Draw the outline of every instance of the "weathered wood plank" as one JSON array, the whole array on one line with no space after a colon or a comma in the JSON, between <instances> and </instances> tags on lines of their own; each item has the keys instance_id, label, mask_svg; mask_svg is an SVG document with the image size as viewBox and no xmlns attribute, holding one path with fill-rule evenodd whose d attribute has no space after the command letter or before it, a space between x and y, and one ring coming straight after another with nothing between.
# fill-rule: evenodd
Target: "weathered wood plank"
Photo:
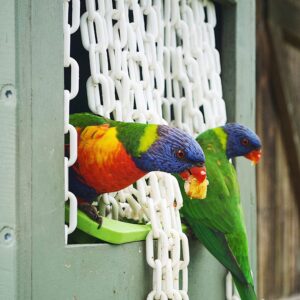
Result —
<instances>
[{"instance_id":1,"label":"weathered wood plank","mask_svg":"<svg viewBox=\"0 0 300 300\"><path fill-rule=\"evenodd\" d=\"M299 16L300 6L300 2L296 0L272 0L274 1L270 2L269 8L270 12L269 13L274 22L287 32L293 36L294 36L299 39L300 39L300 34L299 30L300 26L300 20Z\"/></svg>"},{"instance_id":2,"label":"weathered wood plank","mask_svg":"<svg viewBox=\"0 0 300 300\"><path fill-rule=\"evenodd\" d=\"M289 81L287 76L288 72L286 62L282 59L287 56L282 46L284 41L282 37L282 33L279 26L269 21L269 39L271 47L271 52L270 53L274 60L271 66L271 82L274 93L273 98L277 109L280 113L280 117L278 120L284 133L283 136L285 145L289 150L289 154L287 157L290 168L291 179L293 182L293 186L296 194L300 194L300 186L298 183L298 178L300 178L300 134L297 130L297 120L295 116L297 102L292 100ZM300 209L300 201L299 204L299 211Z\"/></svg>"},{"instance_id":3,"label":"weathered wood plank","mask_svg":"<svg viewBox=\"0 0 300 300\"><path fill-rule=\"evenodd\" d=\"M268 45L264 36L262 23L258 22L258 33L257 43L258 47L257 66L257 74L259 74L257 84L257 131L262 140L263 146L263 157L260 163L257 167L257 190L258 206L257 210L258 224L258 294L262 297L266 297L270 295L271 289L274 286L273 279L269 280L270 276L275 275L275 254L270 245L274 245L276 236L274 222L275 224L275 211L273 208L273 199L275 198L274 185L276 181L275 171L276 167L276 162L274 158L277 154L275 144L278 125L274 122L276 115L272 104L268 78L269 74L270 62L268 49Z\"/></svg>"},{"instance_id":4,"label":"weathered wood plank","mask_svg":"<svg viewBox=\"0 0 300 300\"><path fill-rule=\"evenodd\" d=\"M258 107L258 131L262 139L264 147L264 153L262 161L258 169L258 252L259 294L261 298L270 299L274 299L297 290L298 281L297 268L297 261L299 245L299 217L294 194L290 181L289 168L286 157L288 152L284 146L281 130L277 120L277 115L272 106L271 95L266 91L262 94L262 89L259 85L258 100L262 100Z\"/></svg>"},{"instance_id":5,"label":"weathered wood plank","mask_svg":"<svg viewBox=\"0 0 300 300\"><path fill-rule=\"evenodd\" d=\"M300 87L299 83L300 75L300 43L297 48L292 43L292 45L287 42L283 44L284 49L286 69L287 73L286 72L285 82L289 90L290 101L292 104L292 109L295 122L296 131L300 137L300 121L299 123L300 115L299 97L300 91ZM299 19L300 17L300 8L299 10ZM300 148L297 149L300 150Z\"/></svg>"},{"instance_id":6,"label":"weathered wood plank","mask_svg":"<svg viewBox=\"0 0 300 300\"><path fill-rule=\"evenodd\" d=\"M275 84L286 89L290 84L288 75L277 66L277 56L274 60L274 53L271 47L270 38L263 9L263 3L259 2L257 20L258 27L257 32L258 39L257 58L257 111L258 131L263 141L263 158L261 163L258 167L258 248L259 298L274 299L293 293L299 289L299 272L297 268L297 260L299 248L299 212L297 208L297 199L293 185L297 183L289 168L295 168L295 161L288 156L295 155L295 151L287 141L287 137L291 138L292 132L287 132L286 125L290 121L284 111L286 110L282 90L278 95L278 87L274 88ZM274 82L274 70L282 74L275 74L281 81ZM284 48L284 40L275 46ZM285 63L290 64L285 55ZM280 27L276 30L281 33Z\"/></svg>"},{"instance_id":7,"label":"weathered wood plank","mask_svg":"<svg viewBox=\"0 0 300 300\"><path fill-rule=\"evenodd\" d=\"M300 295L294 295L294 296L277 299L280 300L300 300Z\"/></svg>"}]
</instances>

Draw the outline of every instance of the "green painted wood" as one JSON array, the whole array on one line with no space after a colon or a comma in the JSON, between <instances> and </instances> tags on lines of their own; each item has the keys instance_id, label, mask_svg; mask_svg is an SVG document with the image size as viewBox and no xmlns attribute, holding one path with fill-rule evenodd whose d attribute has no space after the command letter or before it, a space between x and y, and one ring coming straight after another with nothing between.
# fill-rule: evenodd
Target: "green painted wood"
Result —
<instances>
[{"instance_id":1,"label":"green painted wood","mask_svg":"<svg viewBox=\"0 0 300 300\"><path fill-rule=\"evenodd\" d=\"M58 0L52 1L26 0L4 1L0 0L0 40L5 42L0 44L0 87L9 84L13 93L11 99L0 97L0 114L1 129L8 131L0 137L1 141L0 156L1 169L0 174L1 203L0 210L0 228L7 225L12 228L15 240L9 245L0 242L0 299L42 300L53 299L71 300L108 299L144 299L151 286L151 271L145 262L145 242L139 242L116 246L107 244L64 246L63 122L63 57L62 2ZM254 127L254 1L243 0L230 5L233 1L223 1L223 47L222 51L223 73L223 86L230 120L237 120ZM198 298L220 300L224 298L225 271L197 241L191 241L191 261L189 271L190 286L189 291L191 300ZM237 165L242 187L243 202L246 206L247 227L249 232L252 260L255 264L255 198L254 169L246 162L238 161Z\"/></svg>"},{"instance_id":2,"label":"green painted wood","mask_svg":"<svg viewBox=\"0 0 300 300\"><path fill-rule=\"evenodd\" d=\"M225 300L225 278L226 274L225 270L222 266L202 245L199 241L193 240L189 240L190 254L189 275L189 294L190 300L206 299L217 300Z\"/></svg>"},{"instance_id":3,"label":"green painted wood","mask_svg":"<svg viewBox=\"0 0 300 300\"><path fill-rule=\"evenodd\" d=\"M32 99L32 182L32 276L32 299L63 299L60 295L62 289L68 288L63 277L64 235L64 152L63 119L63 44L62 1L47 1L31 0L31 37Z\"/></svg>"},{"instance_id":4,"label":"green painted wood","mask_svg":"<svg viewBox=\"0 0 300 300\"><path fill-rule=\"evenodd\" d=\"M32 134L31 130L32 106L31 95L32 91L31 42L31 11L30 0L8 1L15 2L15 18L9 17L15 21L16 27L15 44L16 42L16 54L15 58L16 66L16 75L15 75L17 95L17 172L17 187L16 191L17 201L16 219L17 229L17 255L16 278L17 282L16 299L31 299L32 293L32 272L31 265L32 249L31 244L32 234L31 230L32 224L31 214L32 206L31 197L32 191L31 184L32 174L31 170L32 154Z\"/></svg>"},{"instance_id":5,"label":"green painted wood","mask_svg":"<svg viewBox=\"0 0 300 300\"><path fill-rule=\"evenodd\" d=\"M15 80L15 27L14 20L15 10L13 2L0 0L0 63L1 68L0 77L0 118L1 122L0 149L0 240L0 299L14 299L16 295L16 253L17 249L16 236L16 217L15 213L16 209L16 159L17 155L16 142L16 103Z\"/></svg>"},{"instance_id":6,"label":"green painted wood","mask_svg":"<svg viewBox=\"0 0 300 300\"><path fill-rule=\"evenodd\" d=\"M14 299L16 288L16 249L17 245L15 240L16 238L16 217L15 213L16 209L16 196L15 192L16 188L16 131L16 102L15 91L12 85L0 85L0 118L3 123L1 127L2 132L0 138L0 167L0 188L1 192L0 197L0 279L0 299Z\"/></svg>"},{"instance_id":7,"label":"green painted wood","mask_svg":"<svg viewBox=\"0 0 300 300\"><path fill-rule=\"evenodd\" d=\"M145 242L137 242L121 245L112 245L106 244L98 245L76 246L68 246L65 251L64 268L63 276L67 287L62 293L60 299L74 299L81 300L103 299L125 300L123 299L138 300L145 299L149 290L151 290L151 271L145 262Z\"/></svg>"}]
</instances>

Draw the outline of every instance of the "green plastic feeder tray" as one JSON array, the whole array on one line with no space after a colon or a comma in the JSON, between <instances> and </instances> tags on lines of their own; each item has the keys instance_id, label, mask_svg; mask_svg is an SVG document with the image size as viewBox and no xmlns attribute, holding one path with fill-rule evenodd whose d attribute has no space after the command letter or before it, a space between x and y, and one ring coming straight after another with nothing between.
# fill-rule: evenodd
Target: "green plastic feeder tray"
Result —
<instances>
[{"instance_id":1,"label":"green plastic feeder tray","mask_svg":"<svg viewBox=\"0 0 300 300\"><path fill-rule=\"evenodd\" d=\"M91 219L84 213L78 210L77 215L77 228L86 234L97 239L108 243L117 244L121 244L133 242L146 240L147 235L151 229L151 225L136 224L128 223L111 219L102 216L102 224L97 223ZM65 217L67 223L69 220L69 207L67 204L65 207ZM77 234L82 243L90 241L82 234L78 233ZM187 234L188 228L185 224L182 224L182 231Z\"/></svg>"},{"instance_id":2,"label":"green plastic feeder tray","mask_svg":"<svg viewBox=\"0 0 300 300\"><path fill-rule=\"evenodd\" d=\"M128 223L111 219L102 216L102 223L101 225L91 219L85 214L78 209L77 216L77 228L89 235L100 240L110 243L115 244L120 244L139 241L145 240L147 235L151 229L151 225L135 224ZM67 204L65 207L65 217L67 223L69 220L69 207Z\"/></svg>"}]
</instances>

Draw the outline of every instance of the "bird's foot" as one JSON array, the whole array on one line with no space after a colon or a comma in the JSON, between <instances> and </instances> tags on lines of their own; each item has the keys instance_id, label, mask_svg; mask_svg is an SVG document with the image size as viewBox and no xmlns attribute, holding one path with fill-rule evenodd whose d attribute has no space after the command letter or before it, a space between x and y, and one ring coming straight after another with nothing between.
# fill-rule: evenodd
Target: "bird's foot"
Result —
<instances>
[{"instance_id":1,"label":"bird's foot","mask_svg":"<svg viewBox=\"0 0 300 300\"><path fill-rule=\"evenodd\" d=\"M79 203L78 205L79 209L83 212L93 220L98 223L99 223L99 229L102 223L102 218L99 214L99 213L96 208L96 207L89 203Z\"/></svg>"}]
</instances>

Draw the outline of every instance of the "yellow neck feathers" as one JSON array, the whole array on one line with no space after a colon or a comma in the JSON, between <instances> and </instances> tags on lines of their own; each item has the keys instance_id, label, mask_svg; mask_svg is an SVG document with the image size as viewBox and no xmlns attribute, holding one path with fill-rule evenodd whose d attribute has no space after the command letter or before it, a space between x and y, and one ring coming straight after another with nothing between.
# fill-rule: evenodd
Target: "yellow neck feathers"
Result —
<instances>
[{"instance_id":1,"label":"yellow neck feathers","mask_svg":"<svg viewBox=\"0 0 300 300\"><path fill-rule=\"evenodd\" d=\"M214 130L222 146L223 150L226 150L227 142L227 135L224 131L223 128L219 127L217 128L214 129Z\"/></svg>"},{"instance_id":2,"label":"yellow neck feathers","mask_svg":"<svg viewBox=\"0 0 300 300\"><path fill-rule=\"evenodd\" d=\"M157 139L158 136L157 131L157 125L150 125L146 127L144 134L141 138L140 140L140 144L138 150L139 153L143 153L147 151L150 147Z\"/></svg>"}]
</instances>

